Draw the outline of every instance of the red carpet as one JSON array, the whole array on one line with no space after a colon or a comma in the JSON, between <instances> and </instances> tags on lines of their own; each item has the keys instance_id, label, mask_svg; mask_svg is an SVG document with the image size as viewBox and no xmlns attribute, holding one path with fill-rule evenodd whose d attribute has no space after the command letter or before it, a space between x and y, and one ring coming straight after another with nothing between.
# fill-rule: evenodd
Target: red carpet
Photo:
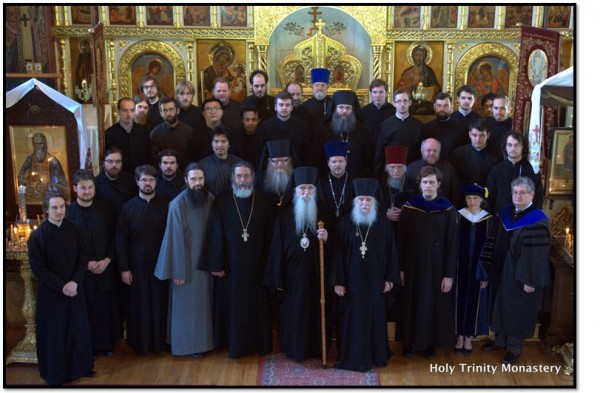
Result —
<instances>
[{"instance_id":1,"label":"red carpet","mask_svg":"<svg viewBox=\"0 0 600 393\"><path fill-rule=\"evenodd\" d=\"M331 366L326 369L322 369L322 364L320 360L310 359L303 362L296 362L285 357L283 353L278 352L270 355L261 357L258 385L263 386L376 386L380 386L380 379L379 372L375 369L365 373L336 369Z\"/></svg>"}]
</instances>

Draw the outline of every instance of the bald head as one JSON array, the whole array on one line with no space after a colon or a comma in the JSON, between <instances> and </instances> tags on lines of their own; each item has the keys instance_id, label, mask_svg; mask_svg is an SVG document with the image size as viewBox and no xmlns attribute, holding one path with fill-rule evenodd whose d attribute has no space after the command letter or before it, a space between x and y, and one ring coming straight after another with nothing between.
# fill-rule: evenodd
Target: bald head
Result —
<instances>
[{"instance_id":1,"label":"bald head","mask_svg":"<svg viewBox=\"0 0 600 393\"><path fill-rule=\"evenodd\" d=\"M433 165L438 162L440 158L441 144L439 141L433 138L428 138L422 142L421 147L421 152L423 160L429 165Z\"/></svg>"}]
</instances>

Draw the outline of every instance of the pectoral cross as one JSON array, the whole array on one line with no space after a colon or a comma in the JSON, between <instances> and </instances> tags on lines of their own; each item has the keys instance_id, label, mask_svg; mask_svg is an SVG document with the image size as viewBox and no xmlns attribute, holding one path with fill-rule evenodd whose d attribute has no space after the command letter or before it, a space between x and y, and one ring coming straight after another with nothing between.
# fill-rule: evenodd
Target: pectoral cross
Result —
<instances>
[{"instance_id":1,"label":"pectoral cross","mask_svg":"<svg viewBox=\"0 0 600 393\"><path fill-rule=\"evenodd\" d=\"M27 27L27 21L29 21L30 20L24 12L22 18L18 19L24 23L24 27Z\"/></svg>"},{"instance_id":2,"label":"pectoral cross","mask_svg":"<svg viewBox=\"0 0 600 393\"><path fill-rule=\"evenodd\" d=\"M361 253L363 260L365 256L368 249L365 241L363 241L360 248Z\"/></svg>"},{"instance_id":3,"label":"pectoral cross","mask_svg":"<svg viewBox=\"0 0 600 393\"><path fill-rule=\"evenodd\" d=\"M243 229L243 232L241 236L242 237L244 242L247 242L249 237L249 233L248 233L247 229Z\"/></svg>"}]
</instances>

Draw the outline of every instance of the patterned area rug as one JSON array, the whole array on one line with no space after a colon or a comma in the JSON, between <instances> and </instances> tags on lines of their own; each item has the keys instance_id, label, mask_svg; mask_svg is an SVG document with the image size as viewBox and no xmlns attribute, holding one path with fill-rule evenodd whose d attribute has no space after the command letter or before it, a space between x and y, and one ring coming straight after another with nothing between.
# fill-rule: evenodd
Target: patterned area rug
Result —
<instances>
[{"instance_id":1,"label":"patterned area rug","mask_svg":"<svg viewBox=\"0 0 600 393\"><path fill-rule=\"evenodd\" d=\"M365 373L336 369L331 366L323 370L321 361L316 359L310 359L303 362L296 362L285 357L283 353L278 352L261 358L258 385L263 386L380 386L380 380L379 372L375 369Z\"/></svg>"}]
</instances>

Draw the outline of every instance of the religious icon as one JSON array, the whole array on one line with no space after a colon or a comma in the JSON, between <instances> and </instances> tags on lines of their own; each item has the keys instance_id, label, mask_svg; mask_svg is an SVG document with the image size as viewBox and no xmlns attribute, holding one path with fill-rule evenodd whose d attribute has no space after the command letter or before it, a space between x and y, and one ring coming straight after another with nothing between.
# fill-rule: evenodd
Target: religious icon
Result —
<instances>
[{"instance_id":1,"label":"religious icon","mask_svg":"<svg viewBox=\"0 0 600 393\"><path fill-rule=\"evenodd\" d=\"M173 6L147 6L146 11L147 25L159 25L168 26L173 25Z\"/></svg>"},{"instance_id":2,"label":"religious icon","mask_svg":"<svg viewBox=\"0 0 600 393\"><path fill-rule=\"evenodd\" d=\"M184 26L210 26L210 6L184 6L183 17L184 15Z\"/></svg>"},{"instance_id":3,"label":"religious icon","mask_svg":"<svg viewBox=\"0 0 600 393\"><path fill-rule=\"evenodd\" d=\"M247 6L220 6L220 15L221 27L248 27L248 14Z\"/></svg>"},{"instance_id":4,"label":"religious icon","mask_svg":"<svg viewBox=\"0 0 600 393\"><path fill-rule=\"evenodd\" d=\"M468 25L469 28L494 28L495 12L495 6L469 6Z\"/></svg>"},{"instance_id":5,"label":"religious icon","mask_svg":"<svg viewBox=\"0 0 600 393\"><path fill-rule=\"evenodd\" d=\"M135 6L109 6L109 21L111 25L135 25L136 21Z\"/></svg>"},{"instance_id":6,"label":"religious icon","mask_svg":"<svg viewBox=\"0 0 600 393\"><path fill-rule=\"evenodd\" d=\"M151 74L155 76L159 82L160 91L165 95L170 97L174 97L174 73L173 66L170 61L163 56L155 53L146 53L136 58L131 67L132 71L132 91L137 95L142 94L142 92L139 88L139 82L143 76Z\"/></svg>"},{"instance_id":7,"label":"religious icon","mask_svg":"<svg viewBox=\"0 0 600 393\"><path fill-rule=\"evenodd\" d=\"M457 28L458 12L458 6L432 6L431 23L431 28Z\"/></svg>"},{"instance_id":8,"label":"religious icon","mask_svg":"<svg viewBox=\"0 0 600 393\"><path fill-rule=\"evenodd\" d=\"M540 83L547 78L548 68L548 60L545 52L540 49L535 49L530 55L528 61L528 78L533 87L534 86Z\"/></svg>"},{"instance_id":9,"label":"religious icon","mask_svg":"<svg viewBox=\"0 0 600 393\"><path fill-rule=\"evenodd\" d=\"M393 6L393 29L408 28L420 28L421 10L420 6Z\"/></svg>"}]
</instances>

